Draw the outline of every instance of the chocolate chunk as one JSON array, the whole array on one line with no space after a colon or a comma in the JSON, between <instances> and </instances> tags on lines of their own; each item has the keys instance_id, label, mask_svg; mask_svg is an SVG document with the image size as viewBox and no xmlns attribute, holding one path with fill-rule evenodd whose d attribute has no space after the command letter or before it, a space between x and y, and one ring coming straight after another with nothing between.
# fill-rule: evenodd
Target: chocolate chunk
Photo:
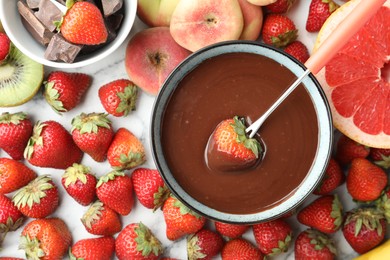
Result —
<instances>
[{"instance_id":1,"label":"chocolate chunk","mask_svg":"<svg viewBox=\"0 0 390 260\"><path fill-rule=\"evenodd\" d=\"M38 42L46 46L50 41L54 34L47 29L38 19L34 14L32 10L23 2L22 1L18 1L17 6L22 19L22 23L23 23L25 27Z\"/></svg>"},{"instance_id":2,"label":"chocolate chunk","mask_svg":"<svg viewBox=\"0 0 390 260\"><path fill-rule=\"evenodd\" d=\"M39 5L39 9L35 14L38 19L51 31L53 32L56 28L54 24L55 21L60 21L62 17L63 14L59 8L49 0L41 0Z\"/></svg>"},{"instance_id":3,"label":"chocolate chunk","mask_svg":"<svg viewBox=\"0 0 390 260\"><path fill-rule=\"evenodd\" d=\"M101 0L103 8L104 16L107 17L115 13L121 9L123 4L123 0Z\"/></svg>"},{"instance_id":4,"label":"chocolate chunk","mask_svg":"<svg viewBox=\"0 0 390 260\"><path fill-rule=\"evenodd\" d=\"M31 9L38 9L39 7L40 0L27 0L26 2L28 7Z\"/></svg>"},{"instance_id":5,"label":"chocolate chunk","mask_svg":"<svg viewBox=\"0 0 390 260\"><path fill-rule=\"evenodd\" d=\"M52 38L45 52L45 58L52 61L63 61L67 63L72 63L75 59L79 53L83 46L74 44L68 42L59 34L55 34Z\"/></svg>"},{"instance_id":6,"label":"chocolate chunk","mask_svg":"<svg viewBox=\"0 0 390 260\"><path fill-rule=\"evenodd\" d=\"M106 27L111 28L115 31L117 31L119 29L123 19L123 14L115 14L106 18Z\"/></svg>"}]
</instances>

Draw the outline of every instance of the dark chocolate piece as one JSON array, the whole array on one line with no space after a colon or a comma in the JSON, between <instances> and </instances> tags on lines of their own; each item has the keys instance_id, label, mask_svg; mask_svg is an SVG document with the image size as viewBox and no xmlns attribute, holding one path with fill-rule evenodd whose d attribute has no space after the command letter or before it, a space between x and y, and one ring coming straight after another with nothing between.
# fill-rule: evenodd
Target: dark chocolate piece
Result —
<instances>
[{"instance_id":1,"label":"dark chocolate piece","mask_svg":"<svg viewBox=\"0 0 390 260\"><path fill-rule=\"evenodd\" d=\"M60 21L63 15L60 9L54 4L49 0L41 0L39 5L39 9L35 14L38 19L52 32L56 30L56 26L54 24L55 21Z\"/></svg>"},{"instance_id":2,"label":"dark chocolate piece","mask_svg":"<svg viewBox=\"0 0 390 260\"><path fill-rule=\"evenodd\" d=\"M27 4L21 1L18 1L17 6L22 19L22 23L23 23L25 27L38 42L46 46L50 41L54 34L47 29L39 20L34 14L32 10L27 6Z\"/></svg>"},{"instance_id":3,"label":"dark chocolate piece","mask_svg":"<svg viewBox=\"0 0 390 260\"><path fill-rule=\"evenodd\" d=\"M39 7L40 0L27 0L26 2L28 7L31 9L38 9Z\"/></svg>"},{"instance_id":4,"label":"dark chocolate piece","mask_svg":"<svg viewBox=\"0 0 390 260\"><path fill-rule=\"evenodd\" d=\"M58 2L64 5L66 5L66 0L55 0Z\"/></svg>"},{"instance_id":5,"label":"dark chocolate piece","mask_svg":"<svg viewBox=\"0 0 390 260\"><path fill-rule=\"evenodd\" d=\"M115 13L121 9L123 4L123 0L101 0L103 8L104 16L107 17Z\"/></svg>"},{"instance_id":6,"label":"dark chocolate piece","mask_svg":"<svg viewBox=\"0 0 390 260\"><path fill-rule=\"evenodd\" d=\"M109 27L116 31L119 29L123 19L123 14L115 14L106 18L106 27Z\"/></svg>"},{"instance_id":7,"label":"dark chocolate piece","mask_svg":"<svg viewBox=\"0 0 390 260\"><path fill-rule=\"evenodd\" d=\"M75 59L79 53L82 48L82 45L78 45L67 42L60 34L55 34L52 38L46 50L45 54L45 58L52 61L63 61L67 63L72 63Z\"/></svg>"}]
</instances>

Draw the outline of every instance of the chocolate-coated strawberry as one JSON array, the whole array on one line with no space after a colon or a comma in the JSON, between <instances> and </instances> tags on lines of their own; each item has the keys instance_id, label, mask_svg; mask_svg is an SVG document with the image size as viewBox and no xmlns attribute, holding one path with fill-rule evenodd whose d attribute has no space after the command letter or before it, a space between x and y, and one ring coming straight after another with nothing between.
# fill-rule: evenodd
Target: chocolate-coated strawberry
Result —
<instances>
[{"instance_id":1,"label":"chocolate-coated strawberry","mask_svg":"<svg viewBox=\"0 0 390 260\"><path fill-rule=\"evenodd\" d=\"M223 260L262 260L264 259L264 257L260 250L248 241L242 238L238 238L229 241L225 244L222 250L221 255Z\"/></svg>"},{"instance_id":2,"label":"chocolate-coated strawberry","mask_svg":"<svg viewBox=\"0 0 390 260\"><path fill-rule=\"evenodd\" d=\"M40 167L49 167L59 169L65 169L69 167L74 163L80 163L83 155L82 151L77 146L74 142L69 132L59 123L55 121L50 120L43 122L37 122L34 127L33 136L29 139L28 144L24 152L24 157L33 165Z\"/></svg>"},{"instance_id":3,"label":"chocolate-coated strawberry","mask_svg":"<svg viewBox=\"0 0 390 260\"><path fill-rule=\"evenodd\" d=\"M80 164L75 163L71 167L67 168L61 179L62 186L64 187L67 193L81 205L86 206L90 204L95 200L96 196L96 187L97 181L95 175L91 173L90 168Z\"/></svg>"},{"instance_id":4,"label":"chocolate-coated strawberry","mask_svg":"<svg viewBox=\"0 0 390 260\"><path fill-rule=\"evenodd\" d=\"M76 242L70 249L69 254L70 260L77 260L81 259L86 260L97 260L95 259L104 260L109 260L113 257L115 250L115 239L111 236L107 236L103 237L91 238L82 239Z\"/></svg>"},{"instance_id":5,"label":"chocolate-coated strawberry","mask_svg":"<svg viewBox=\"0 0 390 260\"><path fill-rule=\"evenodd\" d=\"M313 192L314 194L319 195L325 195L330 193L333 191L343 183L345 179L345 176L339 164L335 159L331 158L330 159L327 168L323 177L320 183L317 187Z\"/></svg>"},{"instance_id":6,"label":"chocolate-coated strawberry","mask_svg":"<svg viewBox=\"0 0 390 260\"><path fill-rule=\"evenodd\" d=\"M261 35L264 43L278 47L282 47L286 46L296 40L297 36L297 31L296 27L294 23L291 19L284 15L280 14L268 14L264 20L262 31Z\"/></svg>"},{"instance_id":7,"label":"chocolate-coated strawberry","mask_svg":"<svg viewBox=\"0 0 390 260\"><path fill-rule=\"evenodd\" d=\"M0 194L6 194L17 190L22 187L26 185L31 181L37 177L36 173L31 169L25 165L21 162L12 159L6 158L0 158Z\"/></svg>"},{"instance_id":8,"label":"chocolate-coated strawberry","mask_svg":"<svg viewBox=\"0 0 390 260\"><path fill-rule=\"evenodd\" d=\"M311 0L310 6L309 7L309 11L306 23L306 30L309 32L315 32L319 31L324 23L327 19L335 10L339 8L339 5L332 0Z\"/></svg>"},{"instance_id":9,"label":"chocolate-coated strawberry","mask_svg":"<svg viewBox=\"0 0 390 260\"><path fill-rule=\"evenodd\" d=\"M390 167L390 149L376 148L370 148L370 155L369 153L370 158L374 161L375 164L385 169L389 169Z\"/></svg>"},{"instance_id":10,"label":"chocolate-coated strawberry","mask_svg":"<svg viewBox=\"0 0 390 260\"><path fill-rule=\"evenodd\" d=\"M298 221L302 224L316 229L322 232L327 233L333 233L337 231L341 227L343 220L342 209L342 205L338 198L336 194L332 195L325 195L318 198L302 209L298 212L297 217Z\"/></svg>"},{"instance_id":11,"label":"chocolate-coated strawberry","mask_svg":"<svg viewBox=\"0 0 390 260\"><path fill-rule=\"evenodd\" d=\"M147 208L155 210L161 207L169 196L170 192L163 180L159 172L155 169L142 168L138 168L133 171L131 177L134 188L135 193L137 197L141 204Z\"/></svg>"},{"instance_id":12,"label":"chocolate-coated strawberry","mask_svg":"<svg viewBox=\"0 0 390 260\"><path fill-rule=\"evenodd\" d=\"M131 178L122 171L112 171L99 178L99 180L96 186L96 193L98 198L102 202L107 206L114 210L118 213L122 215L128 215L131 211L133 207L134 203L133 190L133 186Z\"/></svg>"},{"instance_id":13,"label":"chocolate-coated strawberry","mask_svg":"<svg viewBox=\"0 0 390 260\"><path fill-rule=\"evenodd\" d=\"M240 237L248 230L250 226L248 225L235 224L219 222L220 221L216 221L214 222L216 231L220 233L221 235L230 239L232 239Z\"/></svg>"},{"instance_id":14,"label":"chocolate-coated strawberry","mask_svg":"<svg viewBox=\"0 0 390 260\"><path fill-rule=\"evenodd\" d=\"M331 260L335 259L337 251L333 241L325 234L316 230L312 229L308 229L301 232L298 236L295 242L294 254L296 260L320 259L325 260Z\"/></svg>"},{"instance_id":15,"label":"chocolate-coated strawberry","mask_svg":"<svg viewBox=\"0 0 390 260\"><path fill-rule=\"evenodd\" d=\"M370 152L370 148L361 144L360 144L355 141L344 135L342 135L337 142L336 152L335 159L342 165L340 166L345 166L349 164L355 158L367 158Z\"/></svg>"},{"instance_id":16,"label":"chocolate-coated strawberry","mask_svg":"<svg viewBox=\"0 0 390 260\"><path fill-rule=\"evenodd\" d=\"M205 228L187 237L187 255L189 259L199 259L210 260L218 254L221 250L224 244L224 242L220 234Z\"/></svg>"},{"instance_id":17,"label":"chocolate-coated strawberry","mask_svg":"<svg viewBox=\"0 0 390 260\"><path fill-rule=\"evenodd\" d=\"M115 251L117 256L119 260L134 259L142 259L157 260L162 255L163 251L161 242L157 239L149 228L141 222L137 223L132 223L126 226L119 234L116 240L115 245Z\"/></svg>"},{"instance_id":18,"label":"chocolate-coated strawberry","mask_svg":"<svg viewBox=\"0 0 390 260\"><path fill-rule=\"evenodd\" d=\"M24 219L24 217L20 211L18 209L8 197L2 194L0 194L0 245L1 245L5 237L8 232L17 230L23 223Z\"/></svg>"},{"instance_id":19,"label":"chocolate-coated strawberry","mask_svg":"<svg viewBox=\"0 0 390 260\"><path fill-rule=\"evenodd\" d=\"M28 141L32 134L33 130L33 125L31 121L28 117L26 113L22 112L12 114L5 112L0 115L0 148L10 155L13 159L18 160L23 159L23 153Z\"/></svg>"},{"instance_id":20,"label":"chocolate-coated strawberry","mask_svg":"<svg viewBox=\"0 0 390 260\"><path fill-rule=\"evenodd\" d=\"M52 71L49 75L45 82L44 96L46 100L53 109L58 113L65 112L69 111L74 108L80 103L81 99L85 93L91 85L91 78L89 75L82 73L73 73L61 71Z\"/></svg>"}]
</instances>

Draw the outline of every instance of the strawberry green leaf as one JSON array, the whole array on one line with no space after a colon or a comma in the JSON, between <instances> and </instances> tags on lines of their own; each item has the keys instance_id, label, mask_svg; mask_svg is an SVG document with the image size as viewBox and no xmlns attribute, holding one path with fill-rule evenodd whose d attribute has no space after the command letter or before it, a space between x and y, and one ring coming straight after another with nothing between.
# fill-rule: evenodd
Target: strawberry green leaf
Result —
<instances>
[{"instance_id":1,"label":"strawberry green leaf","mask_svg":"<svg viewBox=\"0 0 390 260\"><path fill-rule=\"evenodd\" d=\"M134 228L134 232L135 232L137 236L135 239L136 244L137 242L136 250L142 253L142 256L147 257L151 256L151 254L154 254L155 256L159 256L163 251L162 245L160 241L153 235L150 229L141 222L139 224L138 222L138 227Z\"/></svg>"},{"instance_id":2,"label":"strawberry green leaf","mask_svg":"<svg viewBox=\"0 0 390 260\"><path fill-rule=\"evenodd\" d=\"M56 113L61 114L61 112L65 112L68 110L66 109L65 109L61 100L59 100L60 96L60 95L57 89L54 88L54 82L46 82L44 83L45 89L44 95L45 99L51 107Z\"/></svg>"},{"instance_id":3,"label":"strawberry green leaf","mask_svg":"<svg viewBox=\"0 0 390 260\"><path fill-rule=\"evenodd\" d=\"M116 110L116 112L120 113L124 112L124 116L127 116L129 112L135 110L138 91L138 87L132 84L129 84L124 90L123 92L118 92L117 95L120 100L120 102Z\"/></svg>"},{"instance_id":4,"label":"strawberry green leaf","mask_svg":"<svg viewBox=\"0 0 390 260\"><path fill-rule=\"evenodd\" d=\"M142 164L145 162L145 155L146 154L137 152L135 153L131 151L128 151L130 152L126 155L127 154L121 154L118 160L121 165L122 166L113 167L118 170L129 169L133 168Z\"/></svg>"},{"instance_id":5,"label":"strawberry green leaf","mask_svg":"<svg viewBox=\"0 0 390 260\"><path fill-rule=\"evenodd\" d=\"M102 212L104 209L104 205L101 201L97 200L92 204L82 217L81 220L84 225L89 228L92 228L92 225L93 223L101 218Z\"/></svg>"},{"instance_id":6,"label":"strawberry green leaf","mask_svg":"<svg viewBox=\"0 0 390 260\"><path fill-rule=\"evenodd\" d=\"M260 153L262 152L262 147L259 141L254 138L248 138L245 131L246 127L244 123L243 119L238 118L238 116L233 116L234 123L231 124L231 125L236 133L237 137L236 141L239 143L243 143L245 147L249 149L255 154L256 158L258 158Z\"/></svg>"},{"instance_id":7,"label":"strawberry green leaf","mask_svg":"<svg viewBox=\"0 0 390 260\"><path fill-rule=\"evenodd\" d=\"M99 178L99 180L96 187L98 188L99 187L104 183L106 183L115 179L116 177L121 176L125 176L124 172L120 171L118 171L114 170Z\"/></svg>"},{"instance_id":8,"label":"strawberry green leaf","mask_svg":"<svg viewBox=\"0 0 390 260\"><path fill-rule=\"evenodd\" d=\"M39 120L34 126L33 130L33 134L28 141L27 145L24 151L24 157L27 159L31 159L32 155L34 151L34 145L44 146L43 145L43 139L41 135L43 129L46 125L47 124L42 124Z\"/></svg>"},{"instance_id":9,"label":"strawberry green leaf","mask_svg":"<svg viewBox=\"0 0 390 260\"><path fill-rule=\"evenodd\" d=\"M20 121L27 119L27 114L23 112L17 112L19 113L10 114L9 112L5 112L0 115L0 123L3 124L8 124L6 125L12 124L17 125L21 122Z\"/></svg>"},{"instance_id":10,"label":"strawberry green leaf","mask_svg":"<svg viewBox=\"0 0 390 260\"><path fill-rule=\"evenodd\" d=\"M111 126L111 122L112 121L107 118L108 114L104 113L92 113L88 114L82 113L81 114L72 119L72 127L71 132L72 132L76 129L80 131L80 134L89 133L93 133L97 134L100 127L109 129Z\"/></svg>"},{"instance_id":11,"label":"strawberry green leaf","mask_svg":"<svg viewBox=\"0 0 390 260\"><path fill-rule=\"evenodd\" d=\"M86 184L87 180L87 178L86 174L92 174L90 171L90 167L85 166L80 164L75 163L70 167L68 167L62 177L63 178L65 179L65 187L67 187L72 184L74 184L78 181L79 181L84 184Z\"/></svg>"},{"instance_id":12,"label":"strawberry green leaf","mask_svg":"<svg viewBox=\"0 0 390 260\"><path fill-rule=\"evenodd\" d=\"M206 257L207 255L201 252L202 251L202 247L199 244L199 240L197 235L195 234L187 237L187 254L189 257L189 259L202 259Z\"/></svg>"},{"instance_id":13,"label":"strawberry green leaf","mask_svg":"<svg viewBox=\"0 0 390 260\"><path fill-rule=\"evenodd\" d=\"M24 235L26 236L21 236L19 245L19 249L20 249L24 250L26 255L27 259L34 260L39 260L45 257L45 253L41 247L42 246L40 242L36 237L32 238L31 239L29 235Z\"/></svg>"}]
</instances>

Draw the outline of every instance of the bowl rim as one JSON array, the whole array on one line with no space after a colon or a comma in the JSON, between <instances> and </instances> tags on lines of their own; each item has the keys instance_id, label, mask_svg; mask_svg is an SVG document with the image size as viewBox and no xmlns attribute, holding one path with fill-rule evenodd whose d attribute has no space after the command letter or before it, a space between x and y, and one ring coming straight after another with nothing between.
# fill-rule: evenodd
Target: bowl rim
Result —
<instances>
[{"instance_id":1,"label":"bowl rim","mask_svg":"<svg viewBox=\"0 0 390 260\"><path fill-rule=\"evenodd\" d=\"M117 37L111 42L98 51L98 54L94 53L83 55L84 56L82 60L71 63L67 63L62 61L51 61L30 50L26 44L26 40L22 42L16 38L11 28L15 25L10 25L5 17L8 15L13 15L13 13L8 11L8 8L3 8L7 3L14 2L16 7L18 0L0 0L0 17L2 17L1 21L4 29L11 41L21 52L33 60L46 66L62 69L75 68L79 68L93 64L103 59L111 54L121 46L129 34L134 24L136 16L137 2L139 0L124 0L124 6L126 15L123 16L122 24L117 34ZM36 41L26 29L25 30L31 40ZM18 11L16 11L17 15L20 16ZM42 48L46 48L43 45Z\"/></svg>"},{"instance_id":2,"label":"bowl rim","mask_svg":"<svg viewBox=\"0 0 390 260\"><path fill-rule=\"evenodd\" d=\"M310 96L317 114L318 124L318 144L316 157L309 172L299 187L292 192L284 201L279 203L275 206L260 212L247 214L237 214L222 212L211 208L196 200L185 191L174 178L165 160L161 140L161 128L165 109L170 97L176 88L178 83L182 78L199 64L209 58L226 53L233 52L246 52L258 54L266 56L279 62L291 70L296 76L300 76L306 69L304 65L292 56L274 47L258 42L251 41L234 40L214 44L201 49L190 55L177 66L167 78L154 102L151 120L150 134L153 159L162 177L174 196L191 209L199 214L211 219L227 223L242 224L253 224L271 220L282 216L298 206L308 197L319 183L326 169L332 152L333 130L331 112L326 96L314 75L310 73L302 82Z\"/></svg>"}]
</instances>

